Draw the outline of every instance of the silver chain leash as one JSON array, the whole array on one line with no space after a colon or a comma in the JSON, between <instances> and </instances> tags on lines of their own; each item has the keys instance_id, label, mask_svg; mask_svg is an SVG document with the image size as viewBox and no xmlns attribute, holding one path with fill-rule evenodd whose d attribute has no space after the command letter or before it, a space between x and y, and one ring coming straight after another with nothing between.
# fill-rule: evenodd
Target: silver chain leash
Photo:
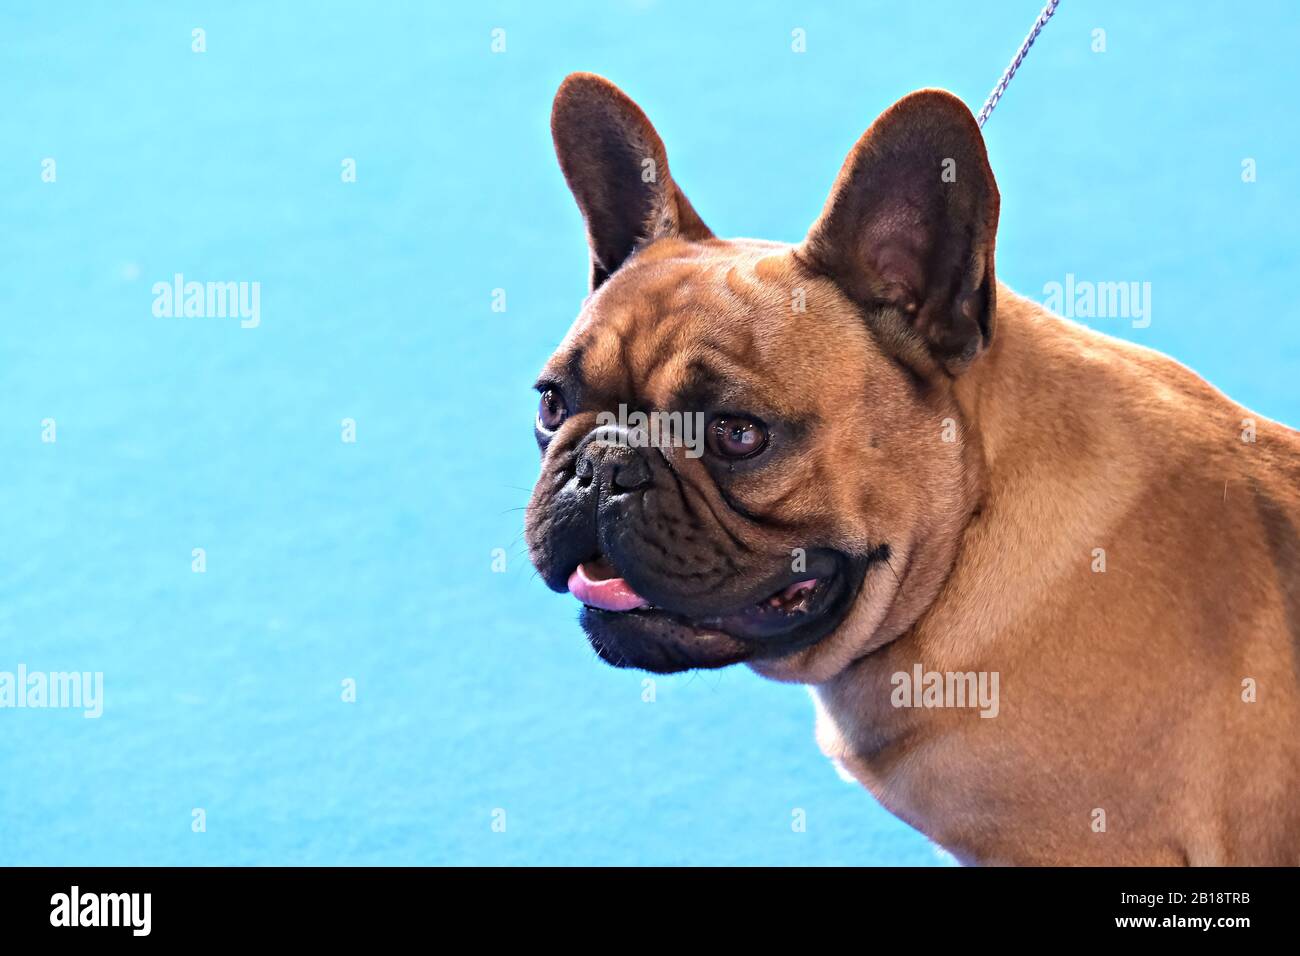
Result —
<instances>
[{"instance_id":1,"label":"silver chain leash","mask_svg":"<svg viewBox=\"0 0 1300 956\"><path fill-rule=\"evenodd\" d=\"M1020 47L1015 56L993 89L977 117L977 125L982 128L1003 94L1040 32L1054 13L1061 0L1048 0L1046 5L1039 14L1030 32Z\"/></svg>"}]
</instances>

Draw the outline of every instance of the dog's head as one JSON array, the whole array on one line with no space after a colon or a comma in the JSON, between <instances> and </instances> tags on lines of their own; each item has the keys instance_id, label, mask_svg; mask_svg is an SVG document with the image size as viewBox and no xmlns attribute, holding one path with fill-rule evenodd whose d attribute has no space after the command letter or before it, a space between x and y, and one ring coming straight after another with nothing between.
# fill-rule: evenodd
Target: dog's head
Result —
<instances>
[{"instance_id":1,"label":"dog's head","mask_svg":"<svg viewBox=\"0 0 1300 956\"><path fill-rule=\"evenodd\" d=\"M566 78L555 99L551 125L559 162L587 225L593 293L536 384L542 395L535 429L544 460L525 521L531 558L547 585L582 602L581 622L599 656L614 664L663 672L746 661L769 677L818 683L900 633L929 605L951 566L959 536L977 497L978 471L953 394L954 381L992 341L995 310L994 243L999 199L980 133L967 107L945 91L918 91L889 108L854 146L817 221L799 246L715 237L673 181L661 139L641 110L614 85L592 74Z\"/></svg>"}]
</instances>

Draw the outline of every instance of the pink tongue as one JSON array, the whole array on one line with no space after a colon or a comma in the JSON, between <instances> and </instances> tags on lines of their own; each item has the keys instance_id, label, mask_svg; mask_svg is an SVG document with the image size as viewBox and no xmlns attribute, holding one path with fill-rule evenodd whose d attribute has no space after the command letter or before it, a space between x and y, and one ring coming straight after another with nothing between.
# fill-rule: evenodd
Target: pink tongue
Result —
<instances>
[{"instance_id":1,"label":"pink tongue","mask_svg":"<svg viewBox=\"0 0 1300 956\"><path fill-rule=\"evenodd\" d=\"M567 581L569 592L584 604L606 610L620 612L647 606L648 602L636 593L622 577L600 579L593 577L586 565L579 565Z\"/></svg>"}]
</instances>

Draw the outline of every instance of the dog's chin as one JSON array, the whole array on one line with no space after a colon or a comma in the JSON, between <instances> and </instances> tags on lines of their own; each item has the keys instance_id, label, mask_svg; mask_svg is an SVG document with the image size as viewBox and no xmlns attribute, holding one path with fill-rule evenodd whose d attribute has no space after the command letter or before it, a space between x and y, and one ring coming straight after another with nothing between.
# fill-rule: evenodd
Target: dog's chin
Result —
<instances>
[{"instance_id":1,"label":"dog's chin","mask_svg":"<svg viewBox=\"0 0 1300 956\"><path fill-rule=\"evenodd\" d=\"M815 645L834 633L850 609L858 593L868 561L852 561L836 560L834 573L819 578L815 587L799 593L796 600L782 600L780 591L741 608L688 616L660 607L645 607L620 612L584 606L579 620L600 659L615 666L662 673L719 668L742 662L780 658Z\"/></svg>"}]
</instances>

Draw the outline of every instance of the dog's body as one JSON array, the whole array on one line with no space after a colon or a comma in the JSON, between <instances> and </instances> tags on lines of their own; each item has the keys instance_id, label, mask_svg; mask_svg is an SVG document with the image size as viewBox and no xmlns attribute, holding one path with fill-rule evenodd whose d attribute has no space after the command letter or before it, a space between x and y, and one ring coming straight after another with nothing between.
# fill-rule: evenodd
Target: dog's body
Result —
<instances>
[{"instance_id":1,"label":"dog's body","mask_svg":"<svg viewBox=\"0 0 1300 956\"><path fill-rule=\"evenodd\" d=\"M1063 321L1002 289L999 295L998 340L954 389L965 427L984 458L981 507L963 531L960 553L936 601L906 634L820 686L819 741L886 805L965 861L987 863L1300 864L1300 439L1291 431L1240 408L1173 360ZM936 672L999 671L1002 703L996 719L984 720L969 711L891 707L889 677L919 662ZM1247 678L1259 691L1254 703L1243 700Z\"/></svg>"},{"instance_id":2,"label":"dog's body","mask_svg":"<svg viewBox=\"0 0 1300 956\"><path fill-rule=\"evenodd\" d=\"M563 169L588 223L594 295L543 375L538 432L546 457L528 517L529 549L546 582L584 601L583 623L598 653L612 663L664 671L745 661L763 675L814 686L820 744L890 809L969 863L1300 863L1300 435L1240 408L1174 361L1061 320L997 284L992 270L998 199L979 134L965 106L942 92L914 93L882 116L851 153L822 216L800 246L715 239L670 177L662 144L642 113L606 80L578 74L561 87L552 124ZM616 404L710 415L710 452L696 461L672 446L641 450L596 418ZM998 676L997 717L966 706L899 706L898 677L917 670Z\"/></svg>"}]
</instances>

